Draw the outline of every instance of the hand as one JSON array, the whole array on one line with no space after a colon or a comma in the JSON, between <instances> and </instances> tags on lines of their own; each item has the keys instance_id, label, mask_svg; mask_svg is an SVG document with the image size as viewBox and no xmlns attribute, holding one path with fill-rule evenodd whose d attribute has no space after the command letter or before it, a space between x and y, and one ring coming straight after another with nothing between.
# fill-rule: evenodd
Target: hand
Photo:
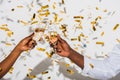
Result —
<instances>
[{"instance_id":1,"label":"hand","mask_svg":"<svg viewBox=\"0 0 120 80\"><path fill-rule=\"evenodd\" d=\"M30 50L34 48L36 44L36 42L32 39L34 35L35 34L31 34L31 35L27 37L20 41L18 45L17 44L16 49L22 52L23 51Z\"/></svg>"},{"instance_id":2,"label":"hand","mask_svg":"<svg viewBox=\"0 0 120 80\"><path fill-rule=\"evenodd\" d=\"M55 46L54 44L50 42L50 44L54 49L57 53L59 55L63 57L69 57L70 53L71 53L72 49L65 40L64 40L58 35L57 34L58 41L57 39L57 44Z\"/></svg>"}]
</instances>

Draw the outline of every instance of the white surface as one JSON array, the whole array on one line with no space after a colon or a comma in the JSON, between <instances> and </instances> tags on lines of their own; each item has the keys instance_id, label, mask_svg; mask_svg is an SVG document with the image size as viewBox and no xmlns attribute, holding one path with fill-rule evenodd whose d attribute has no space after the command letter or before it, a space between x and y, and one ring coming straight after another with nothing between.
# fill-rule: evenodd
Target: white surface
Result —
<instances>
[{"instance_id":1,"label":"white surface","mask_svg":"<svg viewBox=\"0 0 120 80\"><path fill-rule=\"evenodd\" d=\"M50 7L55 1L57 4L57 9L52 9L52 7L49 8L50 12L55 12L60 15L58 16L64 18L64 20L57 25L55 26L57 27L62 24L68 24L67 31L68 29L67 34L68 38L64 37L58 27L56 30L64 39L68 41L72 48L74 48L79 44L82 46L82 44L86 44L87 46L86 48L82 47L78 46L78 52L81 52L81 50L84 50L83 54L91 57L97 59L96 55L99 56L103 56L109 52L110 52L114 45L118 43L115 39L120 39L120 28L119 26L117 30L113 31L113 28L115 25L120 23L120 8L119 10L120 4L119 6L120 1L118 0L102 0L99 2L100 0L65 0L65 4L60 7L58 3L62 1L60 0L49 0L52 2L48 2L48 0L40 0L38 1L44 5L48 4ZM39 51L35 48L29 53L31 54L26 54L26 52L22 53L22 54L19 58L14 65L14 69L12 74L8 73L4 78L6 80L29 80L26 76L27 73L29 68L33 69L32 73L31 74L33 75L40 76L41 80L47 80L48 77L51 76L51 80L89 80L88 78L81 76L81 70L75 65L65 58L60 58L59 62L61 62L59 64L51 60L55 60L53 59L48 58L45 52L41 52ZM5 31L1 30L0 31L0 41L6 41L10 43L14 43L16 44L22 39L31 33L32 32L29 32L30 27L34 27L36 25L29 25L29 24L25 26L22 24L17 22L18 20L22 20L27 22L31 20L33 13L37 13L37 10L41 8L36 3L37 0L6 0L0 0L0 26L3 24L7 24L9 29L15 33L10 37L8 37ZM75 16L78 15L84 16L84 18L82 21L83 30L77 29L75 32L75 26L73 26L78 24L74 21L73 16ZM94 31L93 31L90 24L97 16L101 16L103 18L102 19L98 21L99 25L96 29L98 30ZM4 45L6 44L0 43L0 47L2 48L4 53L8 56L10 52L15 46L16 45L8 46ZM81 33L88 37L85 42L84 38L83 37L82 42L76 41L71 41L70 39L74 37L76 37ZM70 69L74 70L75 74L71 75L67 72L66 73L67 67L65 67L65 63L69 63L71 65ZM48 52L49 50L49 45L50 44L47 43L43 44L45 45L41 44L36 45L45 48ZM104 41L105 45L103 47L99 45L96 45L96 41ZM62 14L58 11L63 10L63 9L65 6L67 14ZM48 15L48 20L53 20L53 14ZM40 74L40 73L47 70L50 73L43 75ZM104 36L100 36L100 35L103 30L105 32ZM15 6L20 6L21 4L24 8L18 8ZM30 5L32 1L33 1L34 8ZM13 20L14 21L9 21L5 18L9 18ZM12 12L11 10L12 8L16 9ZM98 9L100 10L96 10L96 7L100 8ZM103 12L106 8L107 12ZM94 40L93 40L96 36L98 38ZM15 41L11 41L11 39L15 39ZM31 11L29 11L29 8L31 8ZM87 44L86 41L90 41ZM38 77L34 79L37 80ZM92 17L89 19L87 18Z\"/></svg>"}]
</instances>

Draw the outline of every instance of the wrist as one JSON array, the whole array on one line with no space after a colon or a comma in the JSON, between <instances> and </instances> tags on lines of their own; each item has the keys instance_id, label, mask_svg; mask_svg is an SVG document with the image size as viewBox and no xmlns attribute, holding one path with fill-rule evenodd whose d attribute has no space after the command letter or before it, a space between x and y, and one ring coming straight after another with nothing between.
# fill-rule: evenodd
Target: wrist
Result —
<instances>
[{"instance_id":1,"label":"wrist","mask_svg":"<svg viewBox=\"0 0 120 80\"><path fill-rule=\"evenodd\" d=\"M22 53L23 51L18 47L20 46L16 46L14 49L14 51L19 52L17 53Z\"/></svg>"},{"instance_id":2,"label":"wrist","mask_svg":"<svg viewBox=\"0 0 120 80\"><path fill-rule=\"evenodd\" d=\"M70 49L69 53L68 58L71 58L74 53L74 50L72 49Z\"/></svg>"}]
</instances>

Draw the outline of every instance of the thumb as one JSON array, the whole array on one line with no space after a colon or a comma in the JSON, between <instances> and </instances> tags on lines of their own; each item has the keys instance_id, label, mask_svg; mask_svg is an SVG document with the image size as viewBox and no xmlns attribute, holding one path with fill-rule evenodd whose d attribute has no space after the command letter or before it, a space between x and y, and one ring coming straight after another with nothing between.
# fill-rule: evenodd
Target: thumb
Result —
<instances>
[{"instance_id":1,"label":"thumb","mask_svg":"<svg viewBox=\"0 0 120 80\"><path fill-rule=\"evenodd\" d=\"M64 43L64 41L60 36L58 33L57 37L60 43Z\"/></svg>"},{"instance_id":2,"label":"thumb","mask_svg":"<svg viewBox=\"0 0 120 80\"><path fill-rule=\"evenodd\" d=\"M33 32L32 34L25 38L25 39L29 41L30 40L33 38L34 34Z\"/></svg>"}]
</instances>

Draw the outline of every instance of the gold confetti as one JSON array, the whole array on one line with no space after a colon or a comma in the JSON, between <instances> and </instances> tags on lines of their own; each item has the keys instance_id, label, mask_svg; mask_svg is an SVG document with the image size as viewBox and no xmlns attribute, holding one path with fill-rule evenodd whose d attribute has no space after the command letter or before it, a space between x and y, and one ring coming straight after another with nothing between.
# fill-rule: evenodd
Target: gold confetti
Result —
<instances>
[{"instance_id":1,"label":"gold confetti","mask_svg":"<svg viewBox=\"0 0 120 80\"><path fill-rule=\"evenodd\" d=\"M3 27L9 26L6 24L2 24Z\"/></svg>"},{"instance_id":2,"label":"gold confetti","mask_svg":"<svg viewBox=\"0 0 120 80\"><path fill-rule=\"evenodd\" d=\"M104 32L102 32L101 35L102 37L104 34Z\"/></svg>"},{"instance_id":3,"label":"gold confetti","mask_svg":"<svg viewBox=\"0 0 120 80\"><path fill-rule=\"evenodd\" d=\"M46 52L46 55L49 57L47 58L51 58L53 56L54 52L55 51L51 51L51 53Z\"/></svg>"},{"instance_id":4,"label":"gold confetti","mask_svg":"<svg viewBox=\"0 0 120 80\"><path fill-rule=\"evenodd\" d=\"M14 69L12 66L9 71L10 74L12 74Z\"/></svg>"},{"instance_id":5,"label":"gold confetti","mask_svg":"<svg viewBox=\"0 0 120 80\"><path fill-rule=\"evenodd\" d=\"M50 5L46 5L41 7L42 10L50 7L48 6Z\"/></svg>"},{"instance_id":6,"label":"gold confetti","mask_svg":"<svg viewBox=\"0 0 120 80\"><path fill-rule=\"evenodd\" d=\"M62 0L62 4L64 4L64 0Z\"/></svg>"},{"instance_id":7,"label":"gold confetti","mask_svg":"<svg viewBox=\"0 0 120 80\"><path fill-rule=\"evenodd\" d=\"M84 17L82 16L74 16L74 18L79 18L84 19Z\"/></svg>"},{"instance_id":8,"label":"gold confetti","mask_svg":"<svg viewBox=\"0 0 120 80\"><path fill-rule=\"evenodd\" d=\"M81 36L78 36L78 41L81 41Z\"/></svg>"},{"instance_id":9,"label":"gold confetti","mask_svg":"<svg viewBox=\"0 0 120 80\"><path fill-rule=\"evenodd\" d=\"M11 31L7 31L7 34L10 38L13 34L13 32Z\"/></svg>"},{"instance_id":10,"label":"gold confetti","mask_svg":"<svg viewBox=\"0 0 120 80\"><path fill-rule=\"evenodd\" d=\"M116 39L118 43L120 43L120 39Z\"/></svg>"},{"instance_id":11,"label":"gold confetti","mask_svg":"<svg viewBox=\"0 0 120 80\"><path fill-rule=\"evenodd\" d=\"M75 22L81 22L81 20L75 20Z\"/></svg>"},{"instance_id":12,"label":"gold confetti","mask_svg":"<svg viewBox=\"0 0 120 80\"><path fill-rule=\"evenodd\" d=\"M43 72L42 71L42 75L47 74L49 72L47 71Z\"/></svg>"},{"instance_id":13,"label":"gold confetti","mask_svg":"<svg viewBox=\"0 0 120 80\"><path fill-rule=\"evenodd\" d=\"M54 14L54 22L57 22L58 20L58 14Z\"/></svg>"},{"instance_id":14,"label":"gold confetti","mask_svg":"<svg viewBox=\"0 0 120 80\"><path fill-rule=\"evenodd\" d=\"M36 14L34 12L32 19L30 20L34 20L36 16Z\"/></svg>"},{"instance_id":15,"label":"gold confetti","mask_svg":"<svg viewBox=\"0 0 120 80\"><path fill-rule=\"evenodd\" d=\"M43 48L39 48L38 46L37 50L45 52L44 51L46 50Z\"/></svg>"},{"instance_id":16,"label":"gold confetti","mask_svg":"<svg viewBox=\"0 0 120 80\"><path fill-rule=\"evenodd\" d=\"M18 20L18 22L24 24L22 25L27 25L28 23L22 20Z\"/></svg>"},{"instance_id":17,"label":"gold confetti","mask_svg":"<svg viewBox=\"0 0 120 80\"><path fill-rule=\"evenodd\" d=\"M61 18L57 21L60 22L64 19L62 18Z\"/></svg>"},{"instance_id":18,"label":"gold confetti","mask_svg":"<svg viewBox=\"0 0 120 80\"><path fill-rule=\"evenodd\" d=\"M119 26L119 24L116 24L113 29L114 30L116 30Z\"/></svg>"},{"instance_id":19,"label":"gold confetti","mask_svg":"<svg viewBox=\"0 0 120 80\"><path fill-rule=\"evenodd\" d=\"M70 74L74 74L74 71L73 70L67 69L67 72Z\"/></svg>"},{"instance_id":20,"label":"gold confetti","mask_svg":"<svg viewBox=\"0 0 120 80\"><path fill-rule=\"evenodd\" d=\"M95 32L96 30L95 26L92 26L92 28Z\"/></svg>"},{"instance_id":21,"label":"gold confetti","mask_svg":"<svg viewBox=\"0 0 120 80\"><path fill-rule=\"evenodd\" d=\"M23 6L17 6L17 8L23 8Z\"/></svg>"},{"instance_id":22,"label":"gold confetti","mask_svg":"<svg viewBox=\"0 0 120 80\"><path fill-rule=\"evenodd\" d=\"M48 80L52 79L50 78L52 77L48 77Z\"/></svg>"},{"instance_id":23,"label":"gold confetti","mask_svg":"<svg viewBox=\"0 0 120 80\"><path fill-rule=\"evenodd\" d=\"M103 12L107 12L107 9L106 9L104 10L103 11Z\"/></svg>"},{"instance_id":24,"label":"gold confetti","mask_svg":"<svg viewBox=\"0 0 120 80\"><path fill-rule=\"evenodd\" d=\"M66 67L70 67L70 64L66 64Z\"/></svg>"},{"instance_id":25,"label":"gold confetti","mask_svg":"<svg viewBox=\"0 0 120 80\"><path fill-rule=\"evenodd\" d=\"M71 38L71 41L73 41L77 40L77 38Z\"/></svg>"},{"instance_id":26,"label":"gold confetti","mask_svg":"<svg viewBox=\"0 0 120 80\"><path fill-rule=\"evenodd\" d=\"M92 25L96 24L96 21L92 21L91 23Z\"/></svg>"},{"instance_id":27,"label":"gold confetti","mask_svg":"<svg viewBox=\"0 0 120 80\"><path fill-rule=\"evenodd\" d=\"M96 6L96 10L99 10L98 6L97 8Z\"/></svg>"},{"instance_id":28,"label":"gold confetti","mask_svg":"<svg viewBox=\"0 0 120 80\"><path fill-rule=\"evenodd\" d=\"M12 44L10 43L6 43L6 46L12 46Z\"/></svg>"},{"instance_id":29,"label":"gold confetti","mask_svg":"<svg viewBox=\"0 0 120 80\"><path fill-rule=\"evenodd\" d=\"M103 17L99 16L95 19L96 20L91 23L92 24L93 23L94 24L98 23L95 21L99 21L97 20L102 19L102 18Z\"/></svg>"},{"instance_id":30,"label":"gold confetti","mask_svg":"<svg viewBox=\"0 0 120 80\"><path fill-rule=\"evenodd\" d=\"M0 66L0 71L1 73L2 69Z\"/></svg>"},{"instance_id":31,"label":"gold confetti","mask_svg":"<svg viewBox=\"0 0 120 80\"><path fill-rule=\"evenodd\" d=\"M82 32L80 35L81 37L85 37L85 36Z\"/></svg>"},{"instance_id":32,"label":"gold confetti","mask_svg":"<svg viewBox=\"0 0 120 80\"><path fill-rule=\"evenodd\" d=\"M49 9L48 11L47 9L45 13L41 13L38 15L42 16L46 16L46 18L49 14L50 15Z\"/></svg>"},{"instance_id":33,"label":"gold confetti","mask_svg":"<svg viewBox=\"0 0 120 80\"><path fill-rule=\"evenodd\" d=\"M29 73L33 71L32 70L30 67L28 70Z\"/></svg>"},{"instance_id":34,"label":"gold confetti","mask_svg":"<svg viewBox=\"0 0 120 80\"><path fill-rule=\"evenodd\" d=\"M91 68L94 68L94 65L93 64L89 64Z\"/></svg>"},{"instance_id":35,"label":"gold confetti","mask_svg":"<svg viewBox=\"0 0 120 80\"><path fill-rule=\"evenodd\" d=\"M30 24L37 24L38 22L39 21L34 21Z\"/></svg>"},{"instance_id":36,"label":"gold confetti","mask_svg":"<svg viewBox=\"0 0 120 80\"><path fill-rule=\"evenodd\" d=\"M52 6L54 10L55 8L56 10L56 3L54 2Z\"/></svg>"},{"instance_id":37,"label":"gold confetti","mask_svg":"<svg viewBox=\"0 0 120 80\"><path fill-rule=\"evenodd\" d=\"M33 79L37 77L35 75L27 74L27 77L31 79Z\"/></svg>"},{"instance_id":38,"label":"gold confetti","mask_svg":"<svg viewBox=\"0 0 120 80\"><path fill-rule=\"evenodd\" d=\"M6 27L0 27L0 29L6 31L11 31Z\"/></svg>"},{"instance_id":39,"label":"gold confetti","mask_svg":"<svg viewBox=\"0 0 120 80\"><path fill-rule=\"evenodd\" d=\"M104 42L96 42L96 44L100 44L100 45L104 46Z\"/></svg>"}]
</instances>

